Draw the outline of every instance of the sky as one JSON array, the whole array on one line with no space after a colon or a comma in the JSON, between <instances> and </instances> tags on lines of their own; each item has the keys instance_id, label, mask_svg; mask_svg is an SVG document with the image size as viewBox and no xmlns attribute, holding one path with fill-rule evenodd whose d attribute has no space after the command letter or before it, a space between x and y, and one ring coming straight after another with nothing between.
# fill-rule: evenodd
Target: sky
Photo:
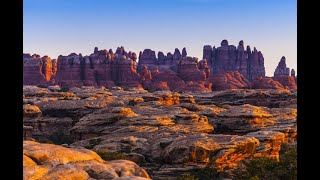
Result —
<instances>
[{"instance_id":1,"label":"sky","mask_svg":"<svg viewBox=\"0 0 320 180\"><path fill-rule=\"evenodd\" d=\"M297 0L23 0L23 53L46 55L56 59L59 55L67 55L73 52L87 55L92 54L95 46L101 49L115 49L120 46L124 46L126 50L138 53L147 48L157 51L174 53L174 49L186 47L188 56L194 56L202 59L203 45L219 46L222 40L227 39L229 43L237 46L240 40L244 41L245 46L250 45L251 49L255 48L263 53L265 61L266 75L271 77L282 56L286 56L287 66L297 71Z\"/></svg>"}]
</instances>

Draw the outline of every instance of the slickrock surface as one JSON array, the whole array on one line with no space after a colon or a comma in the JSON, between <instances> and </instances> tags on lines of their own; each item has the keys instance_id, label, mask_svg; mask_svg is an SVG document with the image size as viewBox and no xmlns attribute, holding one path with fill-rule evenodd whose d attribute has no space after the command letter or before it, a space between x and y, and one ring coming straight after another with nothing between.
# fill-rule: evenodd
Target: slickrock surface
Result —
<instances>
[{"instance_id":1,"label":"slickrock surface","mask_svg":"<svg viewBox=\"0 0 320 180\"><path fill-rule=\"evenodd\" d=\"M33 139L37 140L46 139L53 141L52 137L59 133L73 141L60 145L41 144L31 141L24 141L24 170L26 179L41 179L60 178L64 175L69 178L86 179L141 179L145 178L160 179L175 179L180 175L193 169L202 168L211 164L216 164L220 170L236 168L241 161L255 157L264 156L278 159L282 143L296 143L297 129L296 119L297 115L296 90L280 89L239 89L210 92L173 92L166 89L174 87L175 81L171 84L160 83L159 73L151 71L143 66L144 70L139 76L144 77L144 81L159 82L158 90L165 89L165 91L149 91L137 88L126 89L117 86L110 88L88 86L74 87L61 92L62 88L55 86L44 88L33 86L24 86L23 93L24 111L24 140ZM94 152L101 153L118 154L118 159L127 159L114 161L104 161Z\"/></svg>"},{"instance_id":2,"label":"slickrock surface","mask_svg":"<svg viewBox=\"0 0 320 180\"><path fill-rule=\"evenodd\" d=\"M24 141L23 146L23 177L25 180L48 179L115 179L119 178L128 179L149 179L149 176L145 170L139 167L136 163L126 160L104 161L98 154L93 151L82 148L81 149L73 148L66 148L61 146L49 144L39 143L31 141Z\"/></svg>"}]
</instances>

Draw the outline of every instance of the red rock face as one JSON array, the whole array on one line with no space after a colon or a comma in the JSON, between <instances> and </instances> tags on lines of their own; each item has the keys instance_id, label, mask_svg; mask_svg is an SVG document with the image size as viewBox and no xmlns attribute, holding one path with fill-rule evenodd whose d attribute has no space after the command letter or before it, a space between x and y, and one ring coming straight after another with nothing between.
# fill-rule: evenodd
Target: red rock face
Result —
<instances>
[{"instance_id":1,"label":"red rock face","mask_svg":"<svg viewBox=\"0 0 320 180\"><path fill-rule=\"evenodd\" d=\"M190 82L186 82L185 84L178 87L176 87L176 91L181 92L212 92L212 83L203 81L196 81L198 82L188 81Z\"/></svg>"},{"instance_id":2,"label":"red rock face","mask_svg":"<svg viewBox=\"0 0 320 180\"><path fill-rule=\"evenodd\" d=\"M184 85L184 81L178 76L176 72L173 71L168 69L169 70L166 70L162 71L157 74L153 76L152 81L157 83L160 82L167 82L167 86L169 86L170 90L174 91L174 90L178 88L179 86Z\"/></svg>"},{"instance_id":3,"label":"red rock face","mask_svg":"<svg viewBox=\"0 0 320 180\"><path fill-rule=\"evenodd\" d=\"M205 81L206 79L206 74L205 72L198 69L198 59L194 57L185 57L181 58L178 64L177 69L178 76L183 80L186 81Z\"/></svg>"},{"instance_id":4,"label":"red rock face","mask_svg":"<svg viewBox=\"0 0 320 180\"><path fill-rule=\"evenodd\" d=\"M37 85L41 83L43 83L47 81L50 81L53 74L52 69L52 62L50 57L46 56L42 57L42 59L39 55L35 55L31 56L30 54L23 54L23 84L26 85Z\"/></svg>"},{"instance_id":5,"label":"red rock face","mask_svg":"<svg viewBox=\"0 0 320 180\"><path fill-rule=\"evenodd\" d=\"M93 76L93 70L90 72L86 71L82 71L84 70L83 65L83 58L81 54L79 55L73 53L67 56L59 56L57 66L58 66L56 78L57 83L62 87L80 87L84 85L83 82L84 78L90 79L90 78L86 76L90 75ZM92 80L93 78L91 77Z\"/></svg>"},{"instance_id":6,"label":"red rock face","mask_svg":"<svg viewBox=\"0 0 320 180\"><path fill-rule=\"evenodd\" d=\"M206 79L209 78L209 77L211 73L211 71L210 70L206 59L199 61L198 66L199 70L205 72L206 76Z\"/></svg>"},{"instance_id":7,"label":"red rock face","mask_svg":"<svg viewBox=\"0 0 320 180\"><path fill-rule=\"evenodd\" d=\"M147 66L144 65L140 71L140 74L139 72L142 81L147 81L152 79L152 75L150 71L148 70Z\"/></svg>"},{"instance_id":8,"label":"red rock face","mask_svg":"<svg viewBox=\"0 0 320 180\"><path fill-rule=\"evenodd\" d=\"M143 89L141 83L140 85L141 80L140 75L137 73L136 68L136 62L131 59L125 55L119 54L120 55L116 55L115 58L112 68L112 78L115 83L121 86L126 87L132 88L133 87L141 89Z\"/></svg>"},{"instance_id":9,"label":"red rock face","mask_svg":"<svg viewBox=\"0 0 320 180\"><path fill-rule=\"evenodd\" d=\"M170 89L167 83L168 82L158 81L154 81L156 82L151 82L146 84L142 84L144 85L143 87L149 91L153 92L156 91L169 91Z\"/></svg>"},{"instance_id":10,"label":"red rock face","mask_svg":"<svg viewBox=\"0 0 320 180\"><path fill-rule=\"evenodd\" d=\"M285 88L290 89L297 89L297 85L295 79L295 77L291 76L275 76L277 77L273 77L273 79L281 83Z\"/></svg>"},{"instance_id":11,"label":"red rock face","mask_svg":"<svg viewBox=\"0 0 320 180\"><path fill-rule=\"evenodd\" d=\"M232 45L229 45L227 40L223 40L220 47L216 48L209 45L204 46L203 51L203 59L206 59L208 61L208 65L214 75L220 71L237 71L239 72L250 81L254 80L255 78L260 76L265 77L264 59L262 53L254 48L253 52L248 45L246 52L244 49L244 45L243 40L239 42L238 48Z\"/></svg>"},{"instance_id":12,"label":"red rock face","mask_svg":"<svg viewBox=\"0 0 320 180\"><path fill-rule=\"evenodd\" d=\"M52 62L52 77L53 79L56 75L57 69L57 59L53 59Z\"/></svg>"},{"instance_id":13,"label":"red rock face","mask_svg":"<svg viewBox=\"0 0 320 180\"><path fill-rule=\"evenodd\" d=\"M139 67L145 66L149 67L147 66L153 66L158 64L156 56L155 51L153 51L150 49L146 49L142 52L140 52L139 59Z\"/></svg>"},{"instance_id":14,"label":"red rock face","mask_svg":"<svg viewBox=\"0 0 320 180\"><path fill-rule=\"evenodd\" d=\"M91 79L92 82L92 80L96 81L97 85L101 86L105 86L109 83L108 82L112 81L112 65L113 61L111 56L107 50L102 50L104 51L97 51L89 56L86 64L88 64L88 65L85 69L92 67L94 75L94 79ZM88 76L91 77L93 76Z\"/></svg>"},{"instance_id":15,"label":"red rock face","mask_svg":"<svg viewBox=\"0 0 320 180\"><path fill-rule=\"evenodd\" d=\"M274 80L271 78L267 77L263 78L264 77L259 77L255 79L252 83L252 88L255 89L285 89L283 85L279 82Z\"/></svg>"},{"instance_id":16,"label":"red rock face","mask_svg":"<svg viewBox=\"0 0 320 180\"><path fill-rule=\"evenodd\" d=\"M50 80L53 74L52 69L53 71L52 65L52 61L50 57L46 56L42 57L41 59L43 63L42 68L42 74L46 75L45 76L45 80L47 81L51 81Z\"/></svg>"},{"instance_id":17,"label":"red rock face","mask_svg":"<svg viewBox=\"0 0 320 180\"><path fill-rule=\"evenodd\" d=\"M250 87L250 83L243 75L236 71L231 71L227 72L221 71L211 76L208 80L210 83L211 81L213 85L212 85L214 90L219 91L230 89L249 89Z\"/></svg>"},{"instance_id":18,"label":"red rock face","mask_svg":"<svg viewBox=\"0 0 320 180\"><path fill-rule=\"evenodd\" d=\"M136 54L131 52L127 53L123 47L118 47L114 55L111 49L109 51L105 50L98 50L98 48L95 48L94 53L89 56L82 57L82 55L78 55L73 53L68 56L59 56L58 61L58 72L56 77L57 83L63 87L67 87L92 86L101 86L112 87L118 85L125 87L133 87L142 88L140 75L136 71L136 62L132 59L136 59Z\"/></svg>"}]
</instances>

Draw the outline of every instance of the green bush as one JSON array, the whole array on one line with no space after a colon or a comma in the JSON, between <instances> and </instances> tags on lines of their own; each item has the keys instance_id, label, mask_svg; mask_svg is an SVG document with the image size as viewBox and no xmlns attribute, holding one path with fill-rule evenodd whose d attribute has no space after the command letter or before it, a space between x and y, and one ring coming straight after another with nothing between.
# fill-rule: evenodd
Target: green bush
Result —
<instances>
[{"instance_id":1,"label":"green bush","mask_svg":"<svg viewBox=\"0 0 320 180\"><path fill-rule=\"evenodd\" d=\"M128 105L129 106L133 106L137 105L137 101L133 100L129 100Z\"/></svg>"},{"instance_id":2,"label":"green bush","mask_svg":"<svg viewBox=\"0 0 320 180\"><path fill-rule=\"evenodd\" d=\"M190 174L186 174L184 175L183 175L177 178L177 180L197 180L199 179L194 176Z\"/></svg>"},{"instance_id":3,"label":"green bush","mask_svg":"<svg viewBox=\"0 0 320 180\"><path fill-rule=\"evenodd\" d=\"M228 174L225 172L220 172L215 164L199 169L195 169L188 172L188 174L183 175L177 178L179 180L203 180L222 179L231 175L232 175L235 180L297 180L297 152L296 148L283 143L283 154L280 154L280 161L271 158L265 157L257 157L247 161L243 162L244 166L239 166L238 168L231 171L234 174Z\"/></svg>"},{"instance_id":4,"label":"green bush","mask_svg":"<svg viewBox=\"0 0 320 180\"><path fill-rule=\"evenodd\" d=\"M101 138L96 138L98 139L90 139L89 142L90 145L89 146L85 146L85 148L89 149L93 149L94 147L95 146L99 144L102 140Z\"/></svg>"},{"instance_id":5,"label":"green bush","mask_svg":"<svg viewBox=\"0 0 320 180\"><path fill-rule=\"evenodd\" d=\"M57 91L60 92L68 92L69 90L69 88L64 87L59 90Z\"/></svg>"},{"instance_id":6,"label":"green bush","mask_svg":"<svg viewBox=\"0 0 320 180\"><path fill-rule=\"evenodd\" d=\"M113 152L103 151L97 151L97 154L103 159L107 161L110 160L128 160L129 158L126 154L122 153Z\"/></svg>"},{"instance_id":7,"label":"green bush","mask_svg":"<svg viewBox=\"0 0 320 180\"><path fill-rule=\"evenodd\" d=\"M296 180L297 178L297 152L296 148L289 148L281 157L280 155L280 160L279 162L273 159L265 157L259 157L255 158L248 162L244 162L245 166L245 168L239 168L234 171L234 175L235 179L239 180L243 180L252 179L252 180L259 179L264 180L266 179L279 180L283 179L288 180Z\"/></svg>"},{"instance_id":8,"label":"green bush","mask_svg":"<svg viewBox=\"0 0 320 180\"><path fill-rule=\"evenodd\" d=\"M221 179L223 178L225 173L223 172L219 172L217 166L213 165L202 168L192 170L187 174L183 175L177 178L180 180L208 180L217 179Z\"/></svg>"},{"instance_id":9,"label":"green bush","mask_svg":"<svg viewBox=\"0 0 320 180\"><path fill-rule=\"evenodd\" d=\"M35 139L40 143L53 144L54 144L54 143L46 138L40 137L42 138Z\"/></svg>"},{"instance_id":10,"label":"green bush","mask_svg":"<svg viewBox=\"0 0 320 180\"><path fill-rule=\"evenodd\" d=\"M61 131L57 131L59 132L55 132L48 137L48 140L54 142L52 143L60 145L63 144L69 144L73 143L72 137L71 139L68 135L67 135Z\"/></svg>"},{"instance_id":11,"label":"green bush","mask_svg":"<svg viewBox=\"0 0 320 180\"><path fill-rule=\"evenodd\" d=\"M47 88L47 86L40 84L38 85L37 86L37 87L42 88Z\"/></svg>"},{"instance_id":12,"label":"green bush","mask_svg":"<svg viewBox=\"0 0 320 180\"><path fill-rule=\"evenodd\" d=\"M124 87L123 90L126 91L130 91L131 89L127 87Z\"/></svg>"}]
</instances>

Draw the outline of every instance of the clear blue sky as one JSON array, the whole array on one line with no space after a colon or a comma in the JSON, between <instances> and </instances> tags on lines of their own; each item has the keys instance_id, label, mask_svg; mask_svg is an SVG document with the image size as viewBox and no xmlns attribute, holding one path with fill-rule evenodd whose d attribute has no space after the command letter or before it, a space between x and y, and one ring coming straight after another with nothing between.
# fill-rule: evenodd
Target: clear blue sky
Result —
<instances>
[{"instance_id":1,"label":"clear blue sky","mask_svg":"<svg viewBox=\"0 0 320 180\"><path fill-rule=\"evenodd\" d=\"M150 48L157 51L173 52L176 47L180 49L186 47L189 55L201 58L203 46L209 44L219 46L222 39L227 39L230 44L238 45L239 40L243 40L246 45L254 46L263 53L265 59L266 75L271 76L282 56L286 57L288 67L296 69L297 63L297 9L296 0L24 0L23 25L23 48L25 53L46 55L56 59L60 55L67 55L73 52L85 55L91 54L96 45L100 49L115 48L122 45L127 50L138 52L146 48Z\"/></svg>"}]
</instances>

